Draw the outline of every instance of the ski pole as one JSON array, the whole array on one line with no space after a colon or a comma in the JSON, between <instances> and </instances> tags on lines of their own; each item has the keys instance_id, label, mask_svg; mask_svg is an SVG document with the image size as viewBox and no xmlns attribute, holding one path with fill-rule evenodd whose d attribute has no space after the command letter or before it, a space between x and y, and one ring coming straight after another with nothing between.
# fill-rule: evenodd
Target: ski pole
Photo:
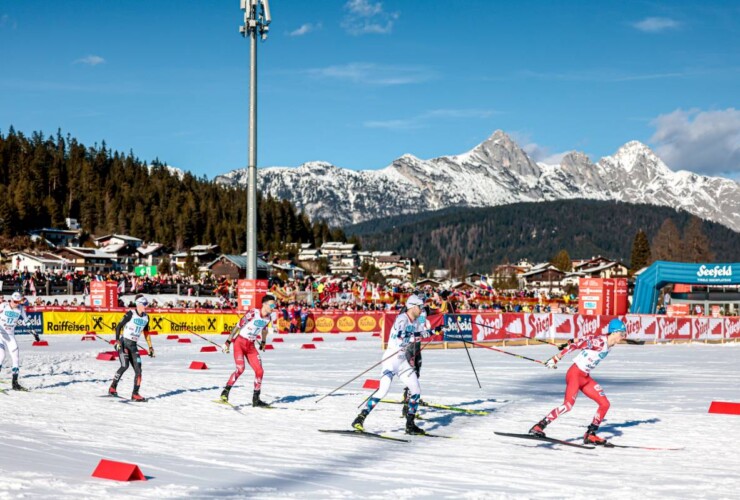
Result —
<instances>
[{"instance_id":1,"label":"ski pole","mask_svg":"<svg viewBox=\"0 0 740 500\"><path fill-rule=\"evenodd\" d=\"M399 353L404 348L400 348L387 357L376 363L364 371L345 383L315 401L316 404L325 398L333 394L344 387L360 377L392 357Z\"/></svg>"},{"instance_id":2,"label":"ski pole","mask_svg":"<svg viewBox=\"0 0 740 500\"><path fill-rule=\"evenodd\" d=\"M358 409L359 408L364 405L367 401L375 395L379 389L376 389L358 405ZM420 352L430 344L430 342L428 342L422 346L420 350Z\"/></svg>"},{"instance_id":3,"label":"ski pole","mask_svg":"<svg viewBox=\"0 0 740 500\"><path fill-rule=\"evenodd\" d=\"M487 346L463 339L462 337L458 337L457 339L465 343L468 343L475 346L491 350L519 358L527 360L541 364L545 364L544 362L539 360L520 355L488 346Z\"/></svg>"},{"instance_id":4,"label":"ski pole","mask_svg":"<svg viewBox=\"0 0 740 500\"><path fill-rule=\"evenodd\" d=\"M567 342L564 344L558 344L544 340L539 339L532 337L527 337L522 334L518 334L511 332L506 332L510 335L514 335L538 342L554 346L561 350L567 346ZM471 322L474 324L486 328L490 328L490 326L473 321Z\"/></svg>"},{"instance_id":5,"label":"ski pole","mask_svg":"<svg viewBox=\"0 0 740 500\"><path fill-rule=\"evenodd\" d=\"M482 386L480 382L470 354L467 344L464 340L463 343L466 353L468 357L473 371L477 382L480 388L482 389ZM459 323L459 316L455 316L456 321L457 329L460 334L460 338L462 338L462 329Z\"/></svg>"},{"instance_id":6,"label":"ski pole","mask_svg":"<svg viewBox=\"0 0 740 500\"><path fill-rule=\"evenodd\" d=\"M105 326L112 330L114 333L116 329L111 326L113 325L109 325L102 321L102 317L100 322ZM148 353L148 349L146 349L141 346L137 343L136 345L138 349L142 349L147 351ZM109 342L101 337L99 337L96 332L95 335L102 340L106 342Z\"/></svg>"}]
</instances>

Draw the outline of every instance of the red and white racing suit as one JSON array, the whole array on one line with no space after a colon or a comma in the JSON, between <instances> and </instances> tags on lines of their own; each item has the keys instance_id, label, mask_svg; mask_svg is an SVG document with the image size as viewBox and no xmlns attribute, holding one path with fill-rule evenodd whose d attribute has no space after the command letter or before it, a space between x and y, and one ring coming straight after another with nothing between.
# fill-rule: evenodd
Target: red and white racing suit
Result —
<instances>
[{"instance_id":1,"label":"red and white racing suit","mask_svg":"<svg viewBox=\"0 0 740 500\"><path fill-rule=\"evenodd\" d=\"M579 390L599 405L592 423L598 427L609 409L610 403L600 385L590 376L590 372L609 354L610 350L605 336L590 336L570 345L561 352L560 357L564 357L569 352L580 349L581 351L574 359L573 363L566 375L566 390L563 404L553 409L546 417L547 422L551 422L571 409L575 403Z\"/></svg>"},{"instance_id":2,"label":"red and white racing suit","mask_svg":"<svg viewBox=\"0 0 740 500\"><path fill-rule=\"evenodd\" d=\"M236 369L229 378L227 385L230 387L234 385L245 369L245 358L255 373L254 386L255 392L260 390L264 372L258 350L255 344L262 340L262 332L269 327L272 331L273 325L277 324L277 313L273 312L267 317L262 317L260 309L253 309L245 314L238 323L239 333L233 344L233 352L236 365Z\"/></svg>"}]
</instances>

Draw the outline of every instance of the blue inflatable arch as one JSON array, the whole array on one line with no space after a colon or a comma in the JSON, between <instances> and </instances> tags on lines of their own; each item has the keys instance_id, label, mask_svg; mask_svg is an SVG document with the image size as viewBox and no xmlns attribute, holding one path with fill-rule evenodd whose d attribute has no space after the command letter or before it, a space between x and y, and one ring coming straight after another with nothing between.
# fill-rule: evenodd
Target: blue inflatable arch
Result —
<instances>
[{"instance_id":1,"label":"blue inflatable arch","mask_svg":"<svg viewBox=\"0 0 740 500\"><path fill-rule=\"evenodd\" d=\"M740 263L683 263L663 261L657 261L638 275L636 280L632 305L629 312L639 314L654 314L657 308L659 291L666 285L675 283L703 285L740 285Z\"/></svg>"}]
</instances>

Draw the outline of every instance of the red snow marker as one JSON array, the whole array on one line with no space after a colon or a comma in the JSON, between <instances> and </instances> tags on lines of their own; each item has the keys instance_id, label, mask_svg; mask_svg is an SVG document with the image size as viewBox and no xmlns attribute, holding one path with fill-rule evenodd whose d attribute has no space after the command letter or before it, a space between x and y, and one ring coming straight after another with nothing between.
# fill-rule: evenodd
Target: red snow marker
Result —
<instances>
[{"instance_id":1,"label":"red snow marker","mask_svg":"<svg viewBox=\"0 0 740 500\"><path fill-rule=\"evenodd\" d=\"M270 344L266 344L264 348L264 350L274 350L274 346L273 346Z\"/></svg>"},{"instance_id":2,"label":"red snow marker","mask_svg":"<svg viewBox=\"0 0 740 500\"><path fill-rule=\"evenodd\" d=\"M231 332L229 331L222 331L221 335L230 335Z\"/></svg>"},{"instance_id":3,"label":"red snow marker","mask_svg":"<svg viewBox=\"0 0 740 500\"><path fill-rule=\"evenodd\" d=\"M372 337L380 337L380 333L374 333L373 332Z\"/></svg>"},{"instance_id":4,"label":"red snow marker","mask_svg":"<svg viewBox=\"0 0 740 500\"><path fill-rule=\"evenodd\" d=\"M325 340L321 337L313 337L312 340L314 342L322 342Z\"/></svg>"},{"instance_id":5,"label":"red snow marker","mask_svg":"<svg viewBox=\"0 0 740 500\"><path fill-rule=\"evenodd\" d=\"M191 343L191 339L189 338L179 338L178 341L178 343Z\"/></svg>"},{"instance_id":6,"label":"red snow marker","mask_svg":"<svg viewBox=\"0 0 740 500\"><path fill-rule=\"evenodd\" d=\"M206 363L199 361L192 361L189 367L190 369L199 370L204 370L208 369Z\"/></svg>"},{"instance_id":7,"label":"red snow marker","mask_svg":"<svg viewBox=\"0 0 740 500\"><path fill-rule=\"evenodd\" d=\"M203 346L202 348L201 346L200 352L217 352L217 348L214 346Z\"/></svg>"},{"instance_id":8,"label":"red snow marker","mask_svg":"<svg viewBox=\"0 0 740 500\"><path fill-rule=\"evenodd\" d=\"M316 349L316 347L314 344L310 344L311 343L307 344L303 344L301 347L301 349Z\"/></svg>"},{"instance_id":9,"label":"red snow marker","mask_svg":"<svg viewBox=\"0 0 740 500\"><path fill-rule=\"evenodd\" d=\"M159 335L159 332L157 331L148 331L147 334L150 335Z\"/></svg>"},{"instance_id":10,"label":"red snow marker","mask_svg":"<svg viewBox=\"0 0 740 500\"><path fill-rule=\"evenodd\" d=\"M102 352L98 354L96 359L101 360L107 361L116 360L118 357L118 353L114 351L110 351L106 352Z\"/></svg>"},{"instance_id":11,"label":"red snow marker","mask_svg":"<svg viewBox=\"0 0 740 500\"><path fill-rule=\"evenodd\" d=\"M167 338L167 340L174 340L179 339L179 336L177 335L169 335L165 338Z\"/></svg>"},{"instance_id":12,"label":"red snow marker","mask_svg":"<svg viewBox=\"0 0 740 500\"><path fill-rule=\"evenodd\" d=\"M740 415L740 403L731 402L727 402L713 401L710 405L708 413L723 414L727 414Z\"/></svg>"},{"instance_id":13,"label":"red snow marker","mask_svg":"<svg viewBox=\"0 0 740 500\"><path fill-rule=\"evenodd\" d=\"M371 389L375 390L379 389L380 381L375 379L366 379L366 380L363 385L363 388L367 389Z\"/></svg>"},{"instance_id":14,"label":"red snow marker","mask_svg":"<svg viewBox=\"0 0 740 500\"><path fill-rule=\"evenodd\" d=\"M358 339L354 336L349 336L344 339L347 341L355 341Z\"/></svg>"},{"instance_id":15,"label":"red snow marker","mask_svg":"<svg viewBox=\"0 0 740 500\"><path fill-rule=\"evenodd\" d=\"M44 341L34 341L32 344L32 346L47 346L49 345L47 341L43 340Z\"/></svg>"},{"instance_id":16,"label":"red snow marker","mask_svg":"<svg viewBox=\"0 0 740 500\"><path fill-rule=\"evenodd\" d=\"M147 480L138 466L134 464L113 461L105 459L101 459L98 465L92 475L94 477L119 481L133 481L140 480L145 481Z\"/></svg>"},{"instance_id":17,"label":"red snow marker","mask_svg":"<svg viewBox=\"0 0 740 500\"><path fill-rule=\"evenodd\" d=\"M272 340L273 343L280 343L284 342L284 339L279 337L274 337Z\"/></svg>"}]
</instances>

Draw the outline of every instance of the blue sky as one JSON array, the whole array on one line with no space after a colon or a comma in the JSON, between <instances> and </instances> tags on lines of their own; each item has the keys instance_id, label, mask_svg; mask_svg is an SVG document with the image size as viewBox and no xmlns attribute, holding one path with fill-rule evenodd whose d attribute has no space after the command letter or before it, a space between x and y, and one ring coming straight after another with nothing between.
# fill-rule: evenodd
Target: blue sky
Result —
<instances>
[{"instance_id":1,"label":"blue sky","mask_svg":"<svg viewBox=\"0 0 740 500\"><path fill-rule=\"evenodd\" d=\"M597 160L633 138L651 145L671 168L740 178L740 2L569 1L417 0L271 0L272 23L268 40L259 46L259 166L294 166L306 161L323 160L352 169L380 169L405 152L424 158L466 152L498 129L504 130L539 161L557 162L562 153L576 148ZM0 0L0 130L54 133L59 128L88 144L105 140L110 147L135 154L144 160L158 159L209 178L247 164L248 42L237 33L242 17L238 0L82 1Z\"/></svg>"}]
</instances>

